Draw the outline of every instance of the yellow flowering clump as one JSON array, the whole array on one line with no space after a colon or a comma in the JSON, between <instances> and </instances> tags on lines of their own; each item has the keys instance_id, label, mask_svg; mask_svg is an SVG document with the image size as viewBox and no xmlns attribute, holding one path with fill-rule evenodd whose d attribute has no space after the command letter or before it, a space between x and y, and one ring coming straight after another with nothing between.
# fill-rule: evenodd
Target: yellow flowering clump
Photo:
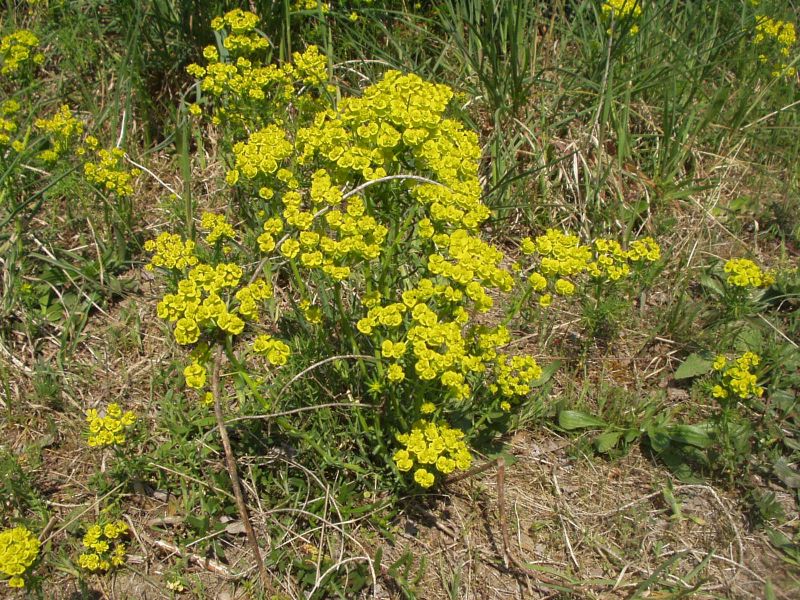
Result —
<instances>
[{"instance_id":1,"label":"yellow flowering clump","mask_svg":"<svg viewBox=\"0 0 800 600\"><path fill-rule=\"evenodd\" d=\"M111 402L107 407L105 416L101 417L96 409L89 409L86 414L86 420L89 425L88 445L92 447L103 447L124 445L126 441L126 436L136 422L136 415L131 411L123 412L119 405Z\"/></svg>"},{"instance_id":2,"label":"yellow flowering clump","mask_svg":"<svg viewBox=\"0 0 800 600\"><path fill-rule=\"evenodd\" d=\"M124 564L127 549L124 539L129 532L129 528L124 520L119 520L112 522L101 521L89 527L82 541L83 547L87 549L80 555L78 560L80 567L92 573L106 571L114 567L118 567Z\"/></svg>"},{"instance_id":3,"label":"yellow flowering clump","mask_svg":"<svg viewBox=\"0 0 800 600\"><path fill-rule=\"evenodd\" d=\"M742 399L746 399L755 396L762 397L764 390L757 382L757 375L752 371L760 362L760 357L752 352L745 352L743 355L729 362L724 355L717 356L713 364L713 369L721 375L721 381L712 388L712 396L719 399L727 399L732 395Z\"/></svg>"},{"instance_id":4,"label":"yellow flowering clump","mask_svg":"<svg viewBox=\"0 0 800 600\"><path fill-rule=\"evenodd\" d=\"M726 282L734 287L743 289L752 288L767 287L774 282L774 275L764 271L751 260L742 258L738 258L728 260L723 267L723 271L728 274Z\"/></svg>"},{"instance_id":5,"label":"yellow flowering clump","mask_svg":"<svg viewBox=\"0 0 800 600\"><path fill-rule=\"evenodd\" d=\"M144 245L145 250L153 253L151 260L145 268L151 271L158 267L170 270L174 269L181 271L198 263L198 258L194 255L195 243L190 240L184 241L178 234L161 233L155 240L147 240Z\"/></svg>"},{"instance_id":6,"label":"yellow flowering clump","mask_svg":"<svg viewBox=\"0 0 800 600\"><path fill-rule=\"evenodd\" d=\"M199 389L203 388L206 382L207 371L204 366L196 362L186 366L183 372L187 387L195 389Z\"/></svg>"},{"instance_id":7,"label":"yellow flowering clump","mask_svg":"<svg viewBox=\"0 0 800 600\"><path fill-rule=\"evenodd\" d=\"M62 105L54 116L49 119L37 119L33 125L47 134L50 140L50 148L39 153L39 158L46 162L53 162L63 155L83 133L84 127L82 122L74 116L67 105Z\"/></svg>"},{"instance_id":8,"label":"yellow flowering clump","mask_svg":"<svg viewBox=\"0 0 800 600\"><path fill-rule=\"evenodd\" d=\"M228 34L223 38L223 47L233 54L247 55L269 48L269 41L257 33L255 29L259 21L258 17L254 14L240 9L234 9L222 16L212 20L211 27L217 31L229 30Z\"/></svg>"},{"instance_id":9,"label":"yellow flowering clump","mask_svg":"<svg viewBox=\"0 0 800 600\"><path fill-rule=\"evenodd\" d=\"M554 293L558 296L573 296L576 291L575 278L585 273L595 282L616 282L631 275L633 265L660 260L661 255L659 245L650 237L634 240L626 251L616 239L598 238L589 245L581 244L577 236L550 228L544 234L534 239L524 238L521 243L522 254L533 258L535 262L529 268L528 282L531 292L538 293L540 306L546 307L552 303Z\"/></svg>"},{"instance_id":10,"label":"yellow flowering clump","mask_svg":"<svg viewBox=\"0 0 800 600\"><path fill-rule=\"evenodd\" d=\"M225 15L212 20L212 27L221 32L222 40L227 56L223 59L215 46L206 47L203 52L204 58L208 61L206 65L190 64L186 72L200 80L201 91L216 100L216 112L212 119L215 124L236 124L250 131L267 122L269 116L287 103L302 86L311 84L316 85L327 79L327 62L316 46L310 46L303 52L295 52L292 57L294 62L280 66L263 64L262 55L270 43L255 30L259 20L255 14L237 8ZM314 105L311 90L305 90L298 99L303 107Z\"/></svg>"},{"instance_id":11,"label":"yellow flowering clump","mask_svg":"<svg viewBox=\"0 0 800 600\"><path fill-rule=\"evenodd\" d=\"M472 462L472 456L464 440L464 431L450 427L447 423L436 423L421 419L414 424L410 432L396 435L397 441L404 446L393 454L393 461L400 472L413 472L414 481L422 488L429 488L435 483L436 473L446 475L456 470L467 470Z\"/></svg>"},{"instance_id":12,"label":"yellow flowering clump","mask_svg":"<svg viewBox=\"0 0 800 600\"><path fill-rule=\"evenodd\" d=\"M18 131L18 124L12 119L19 111L21 107L18 101L11 99L0 102L0 145L10 145L12 138L10 137Z\"/></svg>"},{"instance_id":13,"label":"yellow flowering clump","mask_svg":"<svg viewBox=\"0 0 800 600\"><path fill-rule=\"evenodd\" d=\"M0 532L0 574L8 578L7 582L10 588L23 588L25 584L24 576L26 572L37 559L40 547L40 543L35 535L22 525L10 529L6 529Z\"/></svg>"},{"instance_id":14,"label":"yellow flowering clump","mask_svg":"<svg viewBox=\"0 0 800 600\"><path fill-rule=\"evenodd\" d=\"M628 19L638 19L642 13L642 0L604 0L601 7L603 17L609 20L618 21ZM639 29L638 25L634 24L630 27L630 33L634 34L638 33Z\"/></svg>"},{"instance_id":15,"label":"yellow flowering clump","mask_svg":"<svg viewBox=\"0 0 800 600\"><path fill-rule=\"evenodd\" d=\"M124 165L124 159L125 151L120 148L115 148L111 150L100 149L96 151L96 162L89 161L84 164L84 173L88 181L97 185L109 192L121 197L126 197L133 194L133 181L140 173L138 169L127 169Z\"/></svg>"},{"instance_id":16,"label":"yellow flowering clump","mask_svg":"<svg viewBox=\"0 0 800 600\"><path fill-rule=\"evenodd\" d=\"M253 345L253 351L258 354L264 356L273 365L278 366L285 365L291 353L288 345L282 341L278 340L267 334L256 336Z\"/></svg>"},{"instance_id":17,"label":"yellow flowering clump","mask_svg":"<svg viewBox=\"0 0 800 600\"><path fill-rule=\"evenodd\" d=\"M157 267L168 271L173 277L174 287L172 292L166 293L157 305L157 316L173 324L175 340L182 345L196 344L204 333L211 338L218 333L234 336L242 334L248 322L256 323L260 320L262 304L273 296L273 287L264 278L256 278L244 284L244 269L234 262L220 262L214 265L199 261L198 254L201 250L195 243L178 235L164 232L144 245L147 250L154 253L148 266L151 270ZM201 226L209 232L204 238L208 247L223 238L236 238L236 232L224 216L206 212L201 219ZM187 386L200 390L205 384L206 373L204 367L196 362L186 367L184 374ZM269 355L278 362L283 355L283 346Z\"/></svg>"},{"instance_id":18,"label":"yellow flowering clump","mask_svg":"<svg viewBox=\"0 0 800 600\"><path fill-rule=\"evenodd\" d=\"M235 144L233 150L235 158L235 168L228 172L226 179L231 186L238 181L240 174L250 180L259 175L268 175L276 173L282 161L292 153L292 145L286 139L284 131L275 125L269 125L263 129L252 134L246 143L242 142Z\"/></svg>"},{"instance_id":19,"label":"yellow flowering clump","mask_svg":"<svg viewBox=\"0 0 800 600\"><path fill-rule=\"evenodd\" d=\"M206 236L206 241L210 244L215 244L218 240L226 238L235 238L235 231L224 215L220 215L208 212L204 212L201 216L201 227L208 232Z\"/></svg>"},{"instance_id":20,"label":"yellow flowering clump","mask_svg":"<svg viewBox=\"0 0 800 600\"><path fill-rule=\"evenodd\" d=\"M39 65L44 62L45 56L36 50L39 44L39 38L29 30L22 29L14 32L0 39L0 63L1 61L0 74L7 76L17 75L26 65Z\"/></svg>"},{"instance_id":21,"label":"yellow flowering clump","mask_svg":"<svg viewBox=\"0 0 800 600\"><path fill-rule=\"evenodd\" d=\"M321 2L321 0L296 0L293 6L294 10L316 10L321 7L323 14L328 13L330 9L330 4L325 2Z\"/></svg>"},{"instance_id":22,"label":"yellow flowering clump","mask_svg":"<svg viewBox=\"0 0 800 600\"><path fill-rule=\"evenodd\" d=\"M324 317L338 316L342 321L331 323L331 342L347 342L355 354L373 354L377 373L368 384L369 392L386 396L382 420L411 423L423 415L444 415L452 408L479 419L492 405L506 406L530 393L542 371L533 356L510 356L499 349L511 340L506 327L488 327L479 322L479 314L491 310L499 296L513 291L515 277L502 250L480 238L480 227L492 214L483 201L479 173L481 151L476 134L445 114L454 94L449 86L427 82L415 75L390 71L356 97L343 98L334 106L320 102L308 111L298 107L300 89L326 82L325 58L311 47L288 66L264 66L256 60L222 62L215 52L207 52L208 66L190 68L213 105L213 114L229 127L233 164L225 179L255 206L244 222L255 229L242 236L243 244L251 243L269 272L288 282L287 291L296 316L311 333ZM424 488L434 484L438 474L470 466L464 432L421 421L418 435L430 434L435 452L408 446L395 458L399 471L413 471L413 479ZM182 298L180 289L159 303L159 316L174 322L180 343L195 343L206 329L203 321L187 318L184 307L198 300ZM267 334L254 338L251 349L275 366L286 363L290 348ZM543 282L565 295L575 293L575 283L566 275ZM652 248L643 244L617 260L629 264L652 257ZM292 111L280 112L280 102L292 96ZM575 273L586 271L595 250L587 248L588 258ZM310 300L317 297L327 303L325 313ZM238 311L223 302L231 314Z\"/></svg>"},{"instance_id":23,"label":"yellow flowering clump","mask_svg":"<svg viewBox=\"0 0 800 600\"><path fill-rule=\"evenodd\" d=\"M794 23L759 15L756 20L754 43L762 51L759 58L762 63L770 63L773 69L772 76L777 77L793 77L796 73L796 68L788 65L786 61L790 56L792 47L797 42L797 35ZM771 47L775 49L776 57L769 55L766 50Z\"/></svg>"}]
</instances>

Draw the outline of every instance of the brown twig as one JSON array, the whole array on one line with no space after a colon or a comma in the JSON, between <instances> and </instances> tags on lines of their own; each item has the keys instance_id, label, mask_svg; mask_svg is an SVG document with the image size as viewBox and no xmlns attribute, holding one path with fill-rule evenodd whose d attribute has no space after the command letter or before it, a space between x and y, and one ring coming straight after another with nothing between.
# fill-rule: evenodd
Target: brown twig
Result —
<instances>
[{"instance_id":1,"label":"brown twig","mask_svg":"<svg viewBox=\"0 0 800 600\"><path fill-rule=\"evenodd\" d=\"M167 554L185 558L189 563L197 565L210 572L228 579L239 579L241 575L234 574L223 564L215 560L198 555L188 551L182 550L177 546L164 540L154 539L142 534L145 541L153 548Z\"/></svg>"},{"instance_id":2,"label":"brown twig","mask_svg":"<svg viewBox=\"0 0 800 600\"><path fill-rule=\"evenodd\" d=\"M497 465L497 501L503 551L503 559L506 567L533 577L544 587L560 590L567 590L577 593L581 592L579 588L569 583L554 580L536 569L532 569L520 561L513 553L510 546L505 508L505 460L502 456L476 466L461 474L446 479L444 483L453 483L477 475ZM584 587L592 587L590 584Z\"/></svg>"},{"instance_id":3,"label":"brown twig","mask_svg":"<svg viewBox=\"0 0 800 600\"><path fill-rule=\"evenodd\" d=\"M240 482L235 459L225 424L220 401L220 370L223 357L223 348L218 346L214 361L212 375L212 391L214 399L214 410L217 424L225 455L226 468L230 477L239 515L244 525L248 541L253 553L262 583L265 591L271 589L270 581L261 554L255 533L252 525Z\"/></svg>"}]
</instances>

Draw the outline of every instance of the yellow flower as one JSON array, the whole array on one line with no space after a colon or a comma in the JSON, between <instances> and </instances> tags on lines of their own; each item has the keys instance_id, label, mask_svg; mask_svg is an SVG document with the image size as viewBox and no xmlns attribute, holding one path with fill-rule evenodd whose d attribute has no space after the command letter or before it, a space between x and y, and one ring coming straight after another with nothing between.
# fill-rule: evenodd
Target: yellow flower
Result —
<instances>
[{"instance_id":1,"label":"yellow flower","mask_svg":"<svg viewBox=\"0 0 800 600\"><path fill-rule=\"evenodd\" d=\"M36 560L39 554L40 542L33 533L23 526L19 526L0 532L0 575L4 575L9 577L8 585L12 587L24 587L23 576Z\"/></svg>"},{"instance_id":2,"label":"yellow flower","mask_svg":"<svg viewBox=\"0 0 800 600\"><path fill-rule=\"evenodd\" d=\"M300 249L300 245L298 241L292 238L287 238L281 245L280 250L281 254L287 258L292 259L296 257Z\"/></svg>"},{"instance_id":3,"label":"yellow flower","mask_svg":"<svg viewBox=\"0 0 800 600\"><path fill-rule=\"evenodd\" d=\"M417 483L423 488L428 488L432 486L435 480L434 475L432 474L424 468L420 468L415 471L414 478Z\"/></svg>"},{"instance_id":4,"label":"yellow flower","mask_svg":"<svg viewBox=\"0 0 800 600\"><path fill-rule=\"evenodd\" d=\"M136 421L136 415L131 411L123 412L117 403L108 404L105 416L101 418L96 410L91 409L86 412L86 419L89 424L89 433L87 442L90 447L103 447L115 445L122 445L126 442L125 432L131 429Z\"/></svg>"},{"instance_id":5,"label":"yellow flower","mask_svg":"<svg viewBox=\"0 0 800 600\"><path fill-rule=\"evenodd\" d=\"M401 366L397 364L393 364L388 367L387 375L388 379L393 382L397 382L401 381L405 378L405 374Z\"/></svg>"},{"instance_id":6,"label":"yellow flower","mask_svg":"<svg viewBox=\"0 0 800 600\"><path fill-rule=\"evenodd\" d=\"M187 387L195 389L200 389L206 384L206 370L203 366L196 362L187 366L183 371Z\"/></svg>"}]
</instances>

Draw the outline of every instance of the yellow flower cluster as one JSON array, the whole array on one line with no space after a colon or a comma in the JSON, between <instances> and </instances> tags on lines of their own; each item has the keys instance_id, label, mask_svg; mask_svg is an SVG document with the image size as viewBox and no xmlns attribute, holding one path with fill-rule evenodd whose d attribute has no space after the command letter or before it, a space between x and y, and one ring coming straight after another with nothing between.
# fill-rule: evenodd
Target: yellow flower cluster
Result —
<instances>
[{"instance_id":1,"label":"yellow flower cluster","mask_svg":"<svg viewBox=\"0 0 800 600\"><path fill-rule=\"evenodd\" d=\"M540 370L533 357L515 357L511 362L521 368L506 369L506 356L496 353L496 348L510 340L507 329L501 327L481 333L476 344L470 342L474 327L464 331L463 325L469 321L469 312L460 304L467 295L452 286L444 284L435 285L432 280L423 277L416 287L402 293L402 302L380 305L380 296L374 293L361 299L368 308L367 315L357 322L356 327L362 334L375 337L380 340L381 355L385 359L394 359L386 371L390 382L402 382L406 375L401 363L409 348L413 356L414 373L422 381L438 380L456 400L465 400L474 392L467 380L471 373L484 373L491 367L506 377L507 385L491 388L492 393L499 391L505 395L525 395L529 389L528 384L540 377ZM407 330L405 340L394 341L385 337L381 330L401 329Z\"/></svg>"},{"instance_id":2,"label":"yellow flower cluster","mask_svg":"<svg viewBox=\"0 0 800 600\"><path fill-rule=\"evenodd\" d=\"M777 77L783 76L792 77L796 74L796 68L788 65L786 61L791 53L791 49L798 39L794 23L764 16L757 16L754 41L757 47L773 46L777 49L778 59L774 58L763 52L759 57L762 63L772 62L773 71L772 76Z\"/></svg>"},{"instance_id":3,"label":"yellow flower cluster","mask_svg":"<svg viewBox=\"0 0 800 600\"><path fill-rule=\"evenodd\" d=\"M177 282L176 293L166 293L157 306L157 315L161 318L175 324L174 334L177 343L185 345L197 343L204 330L218 329L232 335L241 335L247 321L259 321L259 304L273 296L272 286L262 279L242 285L243 269L235 263L219 263L214 266L200 262L195 255L195 244L188 240L184 241L178 234L161 233L156 239L145 242L145 249L155 253L148 266L151 270L156 267L184 272L185 276ZM236 233L223 216L206 213L202 218L203 226L210 230L208 239L211 244L221 237L235 237ZM193 382L199 381L199 373L189 372Z\"/></svg>"},{"instance_id":4,"label":"yellow flower cluster","mask_svg":"<svg viewBox=\"0 0 800 600\"><path fill-rule=\"evenodd\" d=\"M201 389L205 386L207 374L207 372L204 366L196 362L195 362L185 367L183 373L187 387L195 389Z\"/></svg>"},{"instance_id":5,"label":"yellow flower cluster","mask_svg":"<svg viewBox=\"0 0 800 600\"><path fill-rule=\"evenodd\" d=\"M466 130L459 122L443 118L443 113L454 93L448 86L426 82L416 75L388 71L379 82L365 89L361 97L341 100L337 111L331 110L319 113L311 126L301 129L297 135L298 161L302 164L316 157L328 160L338 172L331 171L332 178L343 183L357 173L367 180L376 179L390 173L390 168L399 166L396 156L402 152L422 171L428 171L439 184L419 183L410 186L412 196L427 209L435 227L453 226L472 231L489 216L489 210L481 201L481 189L477 174L480 151L475 134Z\"/></svg>"},{"instance_id":6,"label":"yellow flower cluster","mask_svg":"<svg viewBox=\"0 0 800 600\"><path fill-rule=\"evenodd\" d=\"M230 292L239 285L242 275L242 269L234 263L221 263L213 267L207 264L201 263L189 270L187 277L178 282L176 294L166 294L157 307L158 317L175 323L175 339L180 344L185 345L197 342L204 328L214 327L233 335L239 335L244 330L245 320L257 321L259 317L258 304L272 296L272 287L261 278L250 284L239 287L235 293ZM237 302L237 306L232 308L234 298ZM222 296L228 296L226 301Z\"/></svg>"},{"instance_id":7,"label":"yellow flower cluster","mask_svg":"<svg viewBox=\"0 0 800 600\"><path fill-rule=\"evenodd\" d=\"M712 367L721 374L722 380L720 384L716 384L712 389L713 398L726 399L732 394L743 399L753 396L763 396L764 389L758 385L756 375L751 370L760 363L760 357L752 352L745 352L743 355L729 363L727 358L723 355L717 356Z\"/></svg>"},{"instance_id":8,"label":"yellow flower cluster","mask_svg":"<svg viewBox=\"0 0 800 600\"><path fill-rule=\"evenodd\" d=\"M250 180L259 175L268 175L276 173L282 161L292 153L292 145L286 138L283 130L275 125L269 125L261 130L253 133L246 142L240 142L234 145L235 168L227 173L226 180L230 185L234 185L238 180L240 174Z\"/></svg>"},{"instance_id":9,"label":"yellow flower cluster","mask_svg":"<svg viewBox=\"0 0 800 600\"><path fill-rule=\"evenodd\" d=\"M397 441L405 447L394 452L393 459L399 471L408 472L414 469L414 481L423 488L429 488L434 484L436 477L433 470L446 475L457 469L462 470L468 469L472 462L472 457L465 442L463 431L451 427L445 423L437 424L423 419L414 423L411 432L396 435Z\"/></svg>"},{"instance_id":10,"label":"yellow flower cluster","mask_svg":"<svg viewBox=\"0 0 800 600\"><path fill-rule=\"evenodd\" d=\"M212 27L220 31L226 29L231 30L222 40L229 57L223 61L214 46L205 47L203 54L208 62L206 68L194 63L187 67L187 73L200 80L201 91L217 99L217 112L212 121L217 124L235 122L252 130L253 125L265 123L267 115L273 113L276 107L284 105L295 94L295 83L317 85L327 80L327 62L316 46L310 46L302 53L296 51L293 55L294 64L287 63L279 67L274 65L263 65L258 53L269 46L268 40L260 36L255 29L259 20L255 14L236 9L212 21ZM311 98L305 93L302 98Z\"/></svg>"},{"instance_id":11,"label":"yellow flower cluster","mask_svg":"<svg viewBox=\"0 0 800 600\"><path fill-rule=\"evenodd\" d=\"M11 136L18 131L18 124L9 117L13 117L21 109L19 102L12 99L0 103L0 145L8 145L11 141Z\"/></svg>"},{"instance_id":12,"label":"yellow flower cluster","mask_svg":"<svg viewBox=\"0 0 800 600\"><path fill-rule=\"evenodd\" d=\"M70 149L71 145L83 134L84 127L82 122L74 116L67 105L62 105L56 114L51 119L36 119L34 126L49 135L50 141L50 147L39 154L39 158L46 162L53 162Z\"/></svg>"},{"instance_id":13,"label":"yellow flower cluster","mask_svg":"<svg viewBox=\"0 0 800 600\"><path fill-rule=\"evenodd\" d=\"M195 243L190 240L184 241L180 235L164 232L154 240L147 240L144 245L146 251L154 253L152 259L145 268L150 271L157 267L167 269L183 270L198 263L198 258L194 255Z\"/></svg>"},{"instance_id":14,"label":"yellow flower cluster","mask_svg":"<svg viewBox=\"0 0 800 600\"><path fill-rule=\"evenodd\" d=\"M0 39L0 60L3 64L0 68L0 74L7 76L12 76L18 73L24 66L29 64L38 65L43 64L45 57L43 53L35 51L39 44L39 40L37 36L30 31L22 29L12 33Z\"/></svg>"},{"instance_id":15,"label":"yellow flower cluster","mask_svg":"<svg viewBox=\"0 0 800 600\"><path fill-rule=\"evenodd\" d=\"M121 197L126 197L133 194L133 181L140 173L138 169L126 169L124 162L125 151L120 148L115 148L111 150L100 149L96 151L97 162L88 161L84 165L84 173L88 181L102 187L107 191ZM94 145L88 139L89 146Z\"/></svg>"},{"instance_id":16,"label":"yellow flower cluster","mask_svg":"<svg viewBox=\"0 0 800 600\"><path fill-rule=\"evenodd\" d=\"M538 258L538 264L527 278L532 291L540 294L539 304L545 307L550 305L552 301L551 291L560 296L572 296L576 290L575 283L569 278L585 273L596 281L617 281L630 275L632 264L644 262L654 262L660 259L660 247L652 238L646 237L632 242L628 250L624 250L617 240L602 238L598 238L590 245L583 245L577 236L549 228L544 235L539 236L534 240L530 238L523 238L521 245L522 254Z\"/></svg>"},{"instance_id":17,"label":"yellow flower cluster","mask_svg":"<svg viewBox=\"0 0 800 600\"><path fill-rule=\"evenodd\" d=\"M601 7L602 15L607 19L612 19L616 21L627 19L636 19L640 17L642 13L642 0L604 0ZM634 34L638 33L639 29L638 25L635 24L630 27L630 33Z\"/></svg>"},{"instance_id":18,"label":"yellow flower cluster","mask_svg":"<svg viewBox=\"0 0 800 600\"><path fill-rule=\"evenodd\" d=\"M742 258L737 258L728 260L723 267L724 272L728 274L727 283L736 287L743 288L750 288L767 287L774 282L774 276L770 273L764 271L751 260Z\"/></svg>"},{"instance_id":19,"label":"yellow flower cluster","mask_svg":"<svg viewBox=\"0 0 800 600\"><path fill-rule=\"evenodd\" d=\"M223 40L223 47L231 53L236 54L248 55L269 48L269 41L258 34L255 30L259 20L255 14L238 9L234 9L222 16L212 20L211 27L217 31L230 30Z\"/></svg>"},{"instance_id":20,"label":"yellow flower cluster","mask_svg":"<svg viewBox=\"0 0 800 600\"><path fill-rule=\"evenodd\" d=\"M8 578L8 586L16 588L24 587L25 583L23 576L38 557L40 547L40 543L35 535L22 525L10 529L6 529L0 532L0 574Z\"/></svg>"},{"instance_id":21,"label":"yellow flower cluster","mask_svg":"<svg viewBox=\"0 0 800 600\"><path fill-rule=\"evenodd\" d=\"M219 215L208 212L204 212L201 217L201 227L209 233L206 236L207 243L213 245L219 240L225 238L233 239L235 236L235 231L224 215Z\"/></svg>"},{"instance_id":22,"label":"yellow flower cluster","mask_svg":"<svg viewBox=\"0 0 800 600\"><path fill-rule=\"evenodd\" d=\"M273 365L278 366L285 365L291 353L288 345L282 341L278 340L267 334L263 334L256 337L253 343L253 351L258 354L264 356Z\"/></svg>"},{"instance_id":23,"label":"yellow flower cluster","mask_svg":"<svg viewBox=\"0 0 800 600\"><path fill-rule=\"evenodd\" d=\"M128 534L129 528L123 519L113 522L93 524L84 536L82 542L87 551L81 554L78 561L81 568L91 572L106 571L113 567L121 566L125 562L126 546L122 538Z\"/></svg>"},{"instance_id":24,"label":"yellow flower cluster","mask_svg":"<svg viewBox=\"0 0 800 600\"><path fill-rule=\"evenodd\" d=\"M320 7L324 14L329 12L330 8L330 4L319 0L296 0L293 6L293 10L316 10Z\"/></svg>"},{"instance_id":25,"label":"yellow flower cluster","mask_svg":"<svg viewBox=\"0 0 800 600\"><path fill-rule=\"evenodd\" d=\"M497 383L490 385L490 391L495 392L500 391L505 397L524 396L531 392L531 383L541 377L542 370L533 357L527 356L510 356L500 353L496 361L497 367Z\"/></svg>"},{"instance_id":26,"label":"yellow flower cluster","mask_svg":"<svg viewBox=\"0 0 800 600\"><path fill-rule=\"evenodd\" d=\"M105 416L101 417L96 409L89 409L86 414L86 420L89 425L88 445L92 447L102 447L123 445L126 441L126 435L136 422L136 415L131 411L123 412L119 405L111 402L107 407Z\"/></svg>"}]
</instances>

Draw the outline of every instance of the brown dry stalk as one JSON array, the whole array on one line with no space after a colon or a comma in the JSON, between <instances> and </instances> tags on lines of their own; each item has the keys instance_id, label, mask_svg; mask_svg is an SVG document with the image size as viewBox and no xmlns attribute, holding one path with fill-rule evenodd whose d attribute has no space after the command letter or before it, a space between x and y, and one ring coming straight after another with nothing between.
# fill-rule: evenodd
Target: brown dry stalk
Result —
<instances>
[{"instance_id":1,"label":"brown dry stalk","mask_svg":"<svg viewBox=\"0 0 800 600\"><path fill-rule=\"evenodd\" d=\"M223 355L223 347L218 347L214 361L212 373L212 391L214 399L214 410L217 424L224 451L227 471L230 477L239 515L244 525L248 541L253 553L262 583L265 591L270 590L272 586L263 561L255 533L252 525L240 482L235 459L225 424L220 401L220 372Z\"/></svg>"},{"instance_id":2,"label":"brown dry stalk","mask_svg":"<svg viewBox=\"0 0 800 600\"><path fill-rule=\"evenodd\" d=\"M458 475L447 478L444 483L451 483L463 480L477 475L497 466L497 501L503 551L503 557L505 565L536 579L542 586L555 589L566 589L576 593L580 592L579 588L568 583L554 580L541 572L529 567L516 558L511 549L509 539L507 521L505 510L505 460L502 456L474 467ZM585 588L596 587L587 584Z\"/></svg>"},{"instance_id":3,"label":"brown dry stalk","mask_svg":"<svg viewBox=\"0 0 800 600\"><path fill-rule=\"evenodd\" d=\"M241 576L233 573L223 564L215 560L195 554L186 550L182 550L177 546L166 541L158 539L153 539L143 534L144 540L152 547L168 555L181 557L186 559L189 563L194 564L210 572L228 579L237 579Z\"/></svg>"}]
</instances>

